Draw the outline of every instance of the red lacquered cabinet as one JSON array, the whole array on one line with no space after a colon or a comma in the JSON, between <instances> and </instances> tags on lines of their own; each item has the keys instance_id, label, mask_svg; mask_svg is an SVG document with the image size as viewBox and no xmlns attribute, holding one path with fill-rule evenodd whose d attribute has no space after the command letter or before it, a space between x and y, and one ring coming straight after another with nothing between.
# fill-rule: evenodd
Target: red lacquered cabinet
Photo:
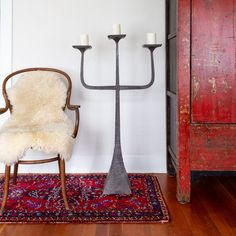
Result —
<instances>
[{"instance_id":1,"label":"red lacquered cabinet","mask_svg":"<svg viewBox=\"0 0 236 236\"><path fill-rule=\"evenodd\" d=\"M172 163L175 168L177 177L177 197L180 202L190 202L191 178L191 171L236 171L236 0L178 0L176 6L177 17L176 40L176 89L175 93L176 111L176 152L173 152L174 148L170 145L168 149L172 154L173 159Z\"/></svg>"}]
</instances>

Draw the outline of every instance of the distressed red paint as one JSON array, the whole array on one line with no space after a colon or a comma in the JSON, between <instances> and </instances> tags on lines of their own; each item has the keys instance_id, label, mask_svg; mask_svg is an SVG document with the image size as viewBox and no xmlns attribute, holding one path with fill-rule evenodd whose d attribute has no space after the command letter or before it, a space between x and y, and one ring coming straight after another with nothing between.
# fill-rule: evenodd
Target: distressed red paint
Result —
<instances>
[{"instance_id":1,"label":"distressed red paint","mask_svg":"<svg viewBox=\"0 0 236 236\"><path fill-rule=\"evenodd\" d=\"M177 76L178 80L177 89L178 98L177 117L178 123L177 138L177 142L178 147L177 156L178 161L177 168L177 197L179 201L184 202L188 202L190 199L190 162L189 153L190 145L189 141L190 133L190 128L189 124L190 118L190 0L178 0L178 15L177 50Z\"/></svg>"},{"instance_id":2,"label":"distressed red paint","mask_svg":"<svg viewBox=\"0 0 236 236\"><path fill-rule=\"evenodd\" d=\"M198 125L191 125L191 170L196 170L219 171L232 171L236 170L236 125L222 125L210 124L208 125L202 124Z\"/></svg>"},{"instance_id":3,"label":"distressed red paint","mask_svg":"<svg viewBox=\"0 0 236 236\"><path fill-rule=\"evenodd\" d=\"M177 128L178 151L177 156L178 161L177 166L177 196L179 201L184 202L190 201L190 173L195 170L200 171L236 171L236 40L236 0L228 0L224 1L218 0L179 0L178 5L177 60L178 91Z\"/></svg>"},{"instance_id":4,"label":"distressed red paint","mask_svg":"<svg viewBox=\"0 0 236 236\"><path fill-rule=\"evenodd\" d=\"M235 97L236 91L236 82L235 75L236 71L235 64L235 33L234 8L235 0L218 0L214 1L198 0L192 0L192 24L191 28L192 38L192 53L191 55L192 69L191 73L194 86L192 100L192 122L217 123L227 123L236 122L236 101ZM196 85L196 80L198 84Z\"/></svg>"}]
</instances>

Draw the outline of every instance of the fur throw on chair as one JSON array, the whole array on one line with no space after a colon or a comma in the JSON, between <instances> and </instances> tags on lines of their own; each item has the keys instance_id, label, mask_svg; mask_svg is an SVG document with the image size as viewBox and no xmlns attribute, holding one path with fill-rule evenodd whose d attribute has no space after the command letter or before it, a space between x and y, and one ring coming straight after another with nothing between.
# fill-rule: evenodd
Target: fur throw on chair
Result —
<instances>
[{"instance_id":1,"label":"fur throw on chair","mask_svg":"<svg viewBox=\"0 0 236 236\"><path fill-rule=\"evenodd\" d=\"M71 155L73 142L73 138L71 137L73 130L72 122L71 121L63 110L66 100L66 95L67 89L65 84L56 73L43 71L34 71L32 72L27 72L21 76L13 87L9 90L8 95L10 101L13 108L11 117L8 119L0 130L0 161L9 165L14 163L23 156L28 149L41 150L47 153L53 153L60 154L61 158L68 160Z\"/></svg>"}]
</instances>

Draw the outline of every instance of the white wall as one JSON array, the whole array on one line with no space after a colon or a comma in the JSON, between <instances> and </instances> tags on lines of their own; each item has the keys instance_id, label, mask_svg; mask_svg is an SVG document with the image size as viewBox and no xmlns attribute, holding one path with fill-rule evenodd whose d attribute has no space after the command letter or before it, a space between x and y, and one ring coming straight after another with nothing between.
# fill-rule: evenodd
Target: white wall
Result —
<instances>
[{"instance_id":1,"label":"white wall","mask_svg":"<svg viewBox=\"0 0 236 236\"><path fill-rule=\"evenodd\" d=\"M12 1L6 0L0 0L0 73L1 79L11 72L12 68ZM5 103L2 103L2 98L0 104L2 105Z\"/></svg>"},{"instance_id":2,"label":"white wall","mask_svg":"<svg viewBox=\"0 0 236 236\"><path fill-rule=\"evenodd\" d=\"M148 51L142 48L146 32L157 32L158 43L163 43L162 47L155 52L156 80L153 86L149 89L137 91L121 91L121 136L124 161L128 172L166 172L165 94L165 0L102 0L98 1L90 0L23 0L19 1L13 0L13 32L12 55L12 69L14 70L26 67L36 66L55 67L66 71L71 77L73 81L73 103L81 105L81 120L79 134L75 144L72 158L67 165L67 172L108 172L112 156L114 141L114 91L93 91L85 89L80 83L79 76L80 53L72 48L72 45L79 44L79 34L89 32L92 49L85 53L85 78L89 84L104 85L115 84L115 52L114 43L106 38L112 32L112 23L122 23L122 32L128 35L120 44L120 75L122 84L146 84L150 78L150 60ZM56 163L46 165L20 167L20 171L53 172L57 171Z\"/></svg>"},{"instance_id":3,"label":"white wall","mask_svg":"<svg viewBox=\"0 0 236 236\"><path fill-rule=\"evenodd\" d=\"M2 0L0 0L0 83L2 82L6 75L8 75L12 70L12 1ZM0 120L0 125L2 125L9 116L8 112L1 115ZM0 107L5 107L5 102L2 96L1 95L0 103Z\"/></svg>"}]
</instances>

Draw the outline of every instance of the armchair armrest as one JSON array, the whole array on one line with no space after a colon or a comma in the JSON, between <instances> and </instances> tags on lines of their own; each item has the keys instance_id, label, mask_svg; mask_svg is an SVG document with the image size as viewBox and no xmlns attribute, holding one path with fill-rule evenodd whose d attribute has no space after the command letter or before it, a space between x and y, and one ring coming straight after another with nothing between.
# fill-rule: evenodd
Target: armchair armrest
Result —
<instances>
[{"instance_id":1,"label":"armchair armrest","mask_svg":"<svg viewBox=\"0 0 236 236\"><path fill-rule=\"evenodd\" d=\"M8 110L8 107L4 107L6 108L0 108L0 115L4 113Z\"/></svg>"},{"instance_id":2,"label":"armchair armrest","mask_svg":"<svg viewBox=\"0 0 236 236\"><path fill-rule=\"evenodd\" d=\"M68 109L73 111L74 109L75 113L75 117L76 115L74 130L72 136L74 138L76 138L78 132L79 124L79 117L80 119L79 114L79 110L80 106L78 105L67 105L67 107Z\"/></svg>"}]
</instances>

